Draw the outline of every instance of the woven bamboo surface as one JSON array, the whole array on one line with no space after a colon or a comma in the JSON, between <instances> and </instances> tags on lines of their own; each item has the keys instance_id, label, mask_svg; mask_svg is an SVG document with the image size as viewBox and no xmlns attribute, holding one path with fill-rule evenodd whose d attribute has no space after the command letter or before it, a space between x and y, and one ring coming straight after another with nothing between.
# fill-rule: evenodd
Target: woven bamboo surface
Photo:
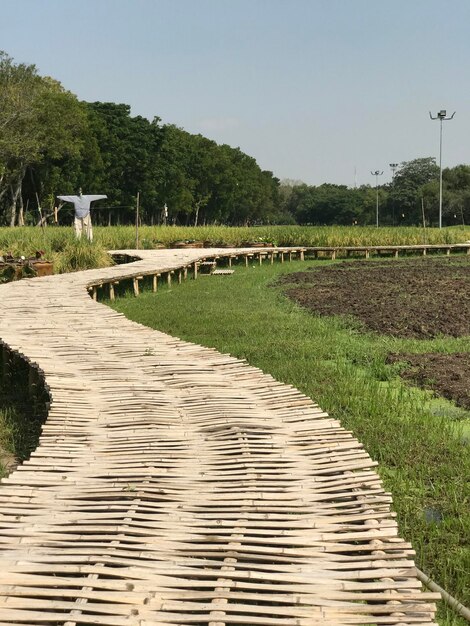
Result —
<instances>
[{"instance_id":1,"label":"woven bamboo surface","mask_svg":"<svg viewBox=\"0 0 470 626\"><path fill-rule=\"evenodd\" d=\"M210 626L261 625L267 626L375 624L433 625L436 594L424 592L416 576L411 546L397 537L397 527L390 509L391 497L385 493L371 460L358 441L307 397L241 361L138 325L89 297L85 288L92 284L176 269L212 254L223 256L234 251L186 249L132 252L143 260L110 268L10 283L0 287L0 340L41 368L53 402L37 448L29 460L1 482L0 494L0 624L135 626L187 624Z\"/></svg>"}]
</instances>

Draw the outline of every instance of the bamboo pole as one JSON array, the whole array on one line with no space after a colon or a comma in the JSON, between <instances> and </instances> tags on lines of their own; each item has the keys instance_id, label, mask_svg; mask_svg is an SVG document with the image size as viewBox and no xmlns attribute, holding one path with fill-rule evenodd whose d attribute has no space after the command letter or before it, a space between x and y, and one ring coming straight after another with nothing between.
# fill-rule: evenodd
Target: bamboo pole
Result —
<instances>
[{"instance_id":1,"label":"bamboo pole","mask_svg":"<svg viewBox=\"0 0 470 626\"><path fill-rule=\"evenodd\" d=\"M427 587L433 591L439 593L444 601L454 610L460 615L470 622L470 609L466 607L437 584L418 568L416 568L417 576L420 581Z\"/></svg>"},{"instance_id":2,"label":"bamboo pole","mask_svg":"<svg viewBox=\"0 0 470 626\"><path fill-rule=\"evenodd\" d=\"M138 251L139 247L139 210L140 192L137 192L136 201L136 219L135 226L136 248Z\"/></svg>"}]
</instances>

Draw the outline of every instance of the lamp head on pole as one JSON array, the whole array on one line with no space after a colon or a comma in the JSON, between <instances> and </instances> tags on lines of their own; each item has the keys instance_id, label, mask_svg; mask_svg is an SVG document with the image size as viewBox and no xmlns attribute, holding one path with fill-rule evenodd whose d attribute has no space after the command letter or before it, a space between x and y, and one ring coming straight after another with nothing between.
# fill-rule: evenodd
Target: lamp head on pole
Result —
<instances>
[{"instance_id":1,"label":"lamp head on pole","mask_svg":"<svg viewBox=\"0 0 470 626\"><path fill-rule=\"evenodd\" d=\"M454 112L451 116L447 117L447 111L445 110L440 110L437 114L436 116L433 116L431 112L429 112L430 119L434 120L438 119L442 121L449 120L453 119L455 115L455 110Z\"/></svg>"}]
</instances>

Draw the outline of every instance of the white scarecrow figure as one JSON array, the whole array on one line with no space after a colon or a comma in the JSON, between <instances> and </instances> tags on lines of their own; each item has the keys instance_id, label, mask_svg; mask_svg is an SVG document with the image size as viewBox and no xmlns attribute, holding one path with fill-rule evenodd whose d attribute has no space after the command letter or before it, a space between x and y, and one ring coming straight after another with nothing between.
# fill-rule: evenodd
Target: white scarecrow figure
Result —
<instances>
[{"instance_id":1,"label":"white scarecrow figure","mask_svg":"<svg viewBox=\"0 0 470 626\"><path fill-rule=\"evenodd\" d=\"M74 206L75 211L74 226L75 233L77 238L80 239L84 230L89 241L93 241L93 235L90 211L91 202L101 199L106 199L108 195L82 195L82 191L80 188L78 196L58 196L59 199L65 202L71 202Z\"/></svg>"}]
</instances>

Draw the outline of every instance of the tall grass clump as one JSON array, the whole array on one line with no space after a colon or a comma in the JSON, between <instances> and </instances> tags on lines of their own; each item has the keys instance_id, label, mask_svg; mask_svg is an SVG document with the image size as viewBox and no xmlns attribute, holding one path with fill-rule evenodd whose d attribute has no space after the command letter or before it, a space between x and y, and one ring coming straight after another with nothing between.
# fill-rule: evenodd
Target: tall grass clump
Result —
<instances>
[{"instance_id":1,"label":"tall grass clump","mask_svg":"<svg viewBox=\"0 0 470 626\"><path fill-rule=\"evenodd\" d=\"M54 263L54 269L55 273L63 273L109 266L113 264L112 258L103 247L101 244L91 244L86 240L73 240L66 242L62 250L52 252L52 260Z\"/></svg>"}]
</instances>

